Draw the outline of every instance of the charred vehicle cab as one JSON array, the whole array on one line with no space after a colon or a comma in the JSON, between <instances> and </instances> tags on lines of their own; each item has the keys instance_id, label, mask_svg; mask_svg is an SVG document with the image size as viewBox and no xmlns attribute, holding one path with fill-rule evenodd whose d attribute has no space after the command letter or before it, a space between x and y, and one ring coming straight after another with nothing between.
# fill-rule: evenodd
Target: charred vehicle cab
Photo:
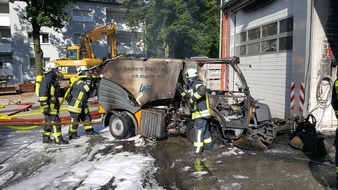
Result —
<instances>
[{"instance_id":1,"label":"charred vehicle cab","mask_svg":"<svg viewBox=\"0 0 338 190\"><path fill-rule=\"evenodd\" d=\"M117 139L122 139L130 137L134 135L141 135L158 139L162 139L171 134L179 134L186 135L191 140L193 140L193 126L189 109L182 98L176 91L176 85L186 85L186 80L183 74L188 68L194 68L198 70L201 78L205 80L208 79L207 75L211 73L209 65L227 65L227 69L230 74L236 83L235 89L230 89L220 90L221 88L211 86L212 81L206 82L209 93L210 105L212 109L212 117L211 122L212 128L217 130L219 137L225 140L246 141L254 141L260 143L264 150L266 144L270 144L276 135L276 125L271 121L271 115L267 105L259 103L252 98L244 76L238 66L239 62L239 57L234 57L227 59L197 57L188 59L144 59L130 60L126 59L106 60L105 65L101 73L101 78L98 88L98 97L101 113L104 113L103 124L109 127L111 134Z\"/></svg>"}]
</instances>

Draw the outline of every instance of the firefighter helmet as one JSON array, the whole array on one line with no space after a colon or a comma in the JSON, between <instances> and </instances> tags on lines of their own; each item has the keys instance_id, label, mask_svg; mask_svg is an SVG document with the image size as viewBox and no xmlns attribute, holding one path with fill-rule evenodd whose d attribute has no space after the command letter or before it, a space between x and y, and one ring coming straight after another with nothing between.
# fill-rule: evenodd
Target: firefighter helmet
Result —
<instances>
[{"instance_id":1,"label":"firefighter helmet","mask_svg":"<svg viewBox=\"0 0 338 190\"><path fill-rule=\"evenodd\" d=\"M196 69L192 68L189 69L185 72L186 78L191 78L199 76L198 75L198 73Z\"/></svg>"},{"instance_id":2,"label":"firefighter helmet","mask_svg":"<svg viewBox=\"0 0 338 190\"><path fill-rule=\"evenodd\" d=\"M83 72L88 71L90 70L85 66L81 66L77 68L78 75L79 74Z\"/></svg>"},{"instance_id":3,"label":"firefighter helmet","mask_svg":"<svg viewBox=\"0 0 338 190\"><path fill-rule=\"evenodd\" d=\"M57 64L53 62L50 62L46 64L45 67L45 72L47 72L47 73L53 70L54 70L58 69L58 65Z\"/></svg>"}]
</instances>

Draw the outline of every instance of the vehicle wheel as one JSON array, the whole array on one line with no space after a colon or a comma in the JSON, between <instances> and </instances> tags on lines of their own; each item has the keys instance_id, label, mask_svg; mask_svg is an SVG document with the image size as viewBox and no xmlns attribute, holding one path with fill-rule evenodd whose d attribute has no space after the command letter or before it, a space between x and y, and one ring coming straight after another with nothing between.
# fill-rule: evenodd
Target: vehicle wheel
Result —
<instances>
[{"instance_id":1,"label":"vehicle wheel","mask_svg":"<svg viewBox=\"0 0 338 190\"><path fill-rule=\"evenodd\" d=\"M118 139L122 139L129 138L132 134L132 123L129 117L125 115L118 116L116 115L112 115L109 120L109 128L110 132L114 138Z\"/></svg>"},{"instance_id":2,"label":"vehicle wheel","mask_svg":"<svg viewBox=\"0 0 338 190\"><path fill-rule=\"evenodd\" d=\"M194 123L192 121L188 121L187 125L187 129L186 129L188 140L192 143L194 142L195 134Z\"/></svg>"}]
</instances>

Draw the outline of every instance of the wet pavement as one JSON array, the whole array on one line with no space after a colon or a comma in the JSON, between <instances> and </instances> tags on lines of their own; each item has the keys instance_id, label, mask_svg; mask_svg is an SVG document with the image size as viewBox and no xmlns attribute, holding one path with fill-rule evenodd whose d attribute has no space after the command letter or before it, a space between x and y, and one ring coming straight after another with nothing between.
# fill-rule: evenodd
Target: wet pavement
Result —
<instances>
[{"instance_id":1,"label":"wet pavement","mask_svg":"<svg viewBox=\"0 0 338 190\"><path fill-rule=\"evenodd\" d=\"M184 190L197 189L195 190L216 189L234 190L241 189L260 189L264 190L277 189L314 189L318 190L325 189L333 189L336 184L335 166L329 163L325 155L308 155L299 150L297 150L288 145L289 135L284 135L278 136L270 146L268 146L268 150L263 152L238 149L230 143L223 144L218 142L214 147L212 151L206 151L201 155L197 156L188 154L193 145L186 138L180 137L170 137L167 139L159 141L144 139L145 143L141 146L135 146L135 141L116 140L109 142L103 138L97 138L103 135L110 135L108 131L102 133L96 138L90 138L86 140L86 137L80 138L87 143L80 143L84 146L91 147L96 144L105 145L104 151L108 154L115 154L119 152L131 152L150 156L154 158L157 169L155 176L158 185L166 189ZM18 178L9 178L7 182L2 184L7 186L18 182L30 177L36 170L44 165L52 164L52 162L42 149L40 154L35 149L41 149L42 145L40 137L40 131L37 129L26 131L14 131L1 128L0 132L1 138L0 155L1 159L0 170L0 175L2 179L6 171L2 171L2 167L8 168L9 164L16 171L24 174ZM80 147L72 146L65 150L61 149L60 156L65 151L71 149L78 151ZM331 144L333 140L332 138L327 138L328 143ZM84 131L79 130L81 136L83 136ZM22 157L31 158L22 161ZM100 130L97 125L95 129ZM0 185L0 189L5 186ZM118 149L115 147L123 147ZM19 158L20 162L16 162ZM55 152L52 154L59 154Z\"/></svg>"},{"instance_id":2,"label":"wet pavement","mask_svg":"<svg viewBox=\"0 0 338 190\"><path fill-rule=\"evenodd\" d=\"M158 141L153 145L149 145L145 147L135 147L127 142L120 142L124 145L124 149L135 152L140 152L150 155L156 159L156 164L159 169L156 177L159 185L167 189L227 189L231 190L242 189L260 189L264 190L279 189L334 189L336 182L335 166L326 159L326 155L305 154L301 151L293 148L288 144L289 139L289 135L281 135L276 138L273 143L269 146L267 151L262 152L245 150L239 149L233 146L232 143L216 145L212 151L207 151L198 156L192 155L188 153L192 145L186 138L176 137L170 138L163 141ZM329 137L325 140L331 145L333 139Z\"/></svg>"},{"instance_id":3,"label":"wet pavement","mask_svg":"<svg viewBox=\"0 0 338 190\"><path fill-rule=\"evenodd\" d=\"M201 155L189 155L192 145L185 137L172 137L159 141L155 141L145 138L143 146L135 146L135 142L122 140L114 140L114 142L107 142L104 138L88 139L87 144L103 144L106 146L104 150L115 153L125 151L148 155L154 158L157 169L155 177L159 185L165 189L186 190L195 189L199 190L212 189L237 190L238 189L259 189L263 190L278 189L305 189L335 189L336 183L336 179L335 166L328 161L326 155L307 154L288 145L290 134L279 135L268 147L268 150L263 152L257 151L239 149L235 147L229 142L224 143L218 139L215 139L215 145L212 151L206 151ZM41 137L41 128L34 128L33 130L19 131L14 130L3 127L0 127L0 176L3 178L5 174L2 168L11 165L23 174L20 178L14 179L8 178L8 181L1 183L0 189L34 175L35 170L43 165L51 164L45 155L43 149L41 154L36 154L36 149L42 148ZM23 162L16 163L16 160L23 157L34 158ZM326 140L330 146L333 144L333 137L326 136ZM7 106L7 111L11 112L15 105ZM102 130L102 126L94 126L96 131ZM30 102L36 105L35 99L32 95ZM63 127L63 133L67 135L67 127ZM84 135L84 131L79 130L80 135ZM76 151L79 147L70 147ZM9 100L2 99L3 104ZM115 189L110 186L105 189ZM120 145L124 148L116 149Z\"/></svg>"}]
</instances>

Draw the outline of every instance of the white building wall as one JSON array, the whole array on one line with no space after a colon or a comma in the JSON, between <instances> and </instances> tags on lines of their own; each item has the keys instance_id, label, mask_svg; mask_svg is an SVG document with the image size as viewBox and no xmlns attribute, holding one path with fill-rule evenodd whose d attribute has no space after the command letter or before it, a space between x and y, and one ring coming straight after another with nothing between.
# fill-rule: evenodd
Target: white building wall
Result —
<instances>
[{"instance_id":1,"label":"white building wall","mask_svg":"<svg viewBox=\"0 0 338 190\"><path fill-rule=\"evenodd\" d=\"M326 19L328 18L329 2L328 0L323 1L321 0L316 0L314 5L315 7L312 14L312 27L311 56L311 75L310 79L309 108L309 112L313 111L312 114L316 117L317 121L317 128L325 130L328 129L335 129L337 125L337 121L333 110L330 104L331 102L331 95L329 94L332 86L325 80L330 78L333 82L336 78L336 69L331 70L330 63L326 60L325 53L325 44L327 44L327 39L325 33L325 29ZM325 79L323 80L323 76Z\"/></svg>"},{"instance_id":2,"label":"white building wall","mask_svg":"<svg viewBox=\"0 0 338 190\"><path fill-rule=\"evenodd\" d=\"M244 56L240 56L241 61L240 66L246 79L253 98L259 100L260 102L268 104L271 110L272 117L284 118L289 116L290 112L290 87L291 83L289 80L291 76L292 52L290 51L283 51L285 52L263 54L250 56L251 55ZM275 1L267 6L264 6L250 11L246 10L246 11L241 10L236 13L235 28L235 34L280 20L293 16L293 0L284 0L282 1ZM235 41L232 42L232 47L235 48Z\"/></svg>"},{"instance_id":3,"label":"white building wall","mask_svg":"<svg viewBox=\"0 0 338 190\"><path fill-rule=\"evenodd\" d=\"M13 70L13 75L12 79L11 79L13 83L23 82L23 78L27 75L30 75L28 74L23 74L22 71L22 67L27 67L29 64L29 58L30 52L32 47L29 45L27 32L29 29L29 25L26 20L20 18L24 13L23 11L27 3L19 1L15 1L15 3L9 3L10 11L10 20L11 22L10 27L12 39L12 52L13 62L11 66L12 66Z\"/></svg>"},{"instance_id":4,"label":"white building wall","mask_svg":"<svg viewBox=\"0 0 338 190\"><path fill-rule=\"evenodd\" d=\"M49 41L51 42L45 44L41 43L41 48L43 51L45 59L53 60L65 57L66 47L69 45L79 45L74 43L74 34L82 34L100 25L110 22L113 14L115 13L123 14L125 10L121 8L121 5L111 3L89 2L78 1L73 3L68 4L65 9L69 16L72 17L74 9L90 10L93 18L85 21L70 21L61 31L57 32L50 28L43 27L40 33L49 33ZM34 81L35 77L35 68L29 66L29 59L34 57L33 43L29 43L28 36L28 31L31 31L31 25L24 19L22 19L22 14L24 14L26 2L16 1L13 3L9 3L10 15L10 26L12 39L13 59L12 67L13 65L13 78L12 83L21 83L25 81ZM94 53L97 58L108 58L109 46L106 39L102 39L92 44L92 48ZM132 35L125 26L125 23L117 23L117 36L121 33L125 36ZM142 53L141 49L129 46L125 46L119 49L119 53L125 53L120 50L128 51L132 48L133 52Z\"/></svg>"}]
</instances>

